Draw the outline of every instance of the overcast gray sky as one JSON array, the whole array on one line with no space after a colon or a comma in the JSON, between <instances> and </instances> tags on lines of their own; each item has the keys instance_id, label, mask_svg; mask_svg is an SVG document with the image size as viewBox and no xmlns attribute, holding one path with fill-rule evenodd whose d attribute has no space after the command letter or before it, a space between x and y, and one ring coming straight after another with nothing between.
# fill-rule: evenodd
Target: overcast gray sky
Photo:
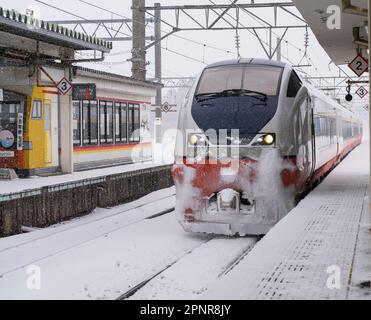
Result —
<instances>
[{"instance_id":1,"label":"overcast gray sky","mask_svg":"<svg viewBox=\"0 0 371 320\"><path fill-rule=\"evenodd\" d=\"M235 31L194 31L177 33L176 35L202 43L198 44L172 36L162 42L162 46L190 57L184 57L163 49L163 76L185 76L196 75L205 64L201 62L210 63L236 57L235 38ZM111 18L120 18L120 15L131 17L131 0L107 0L103 1L93 0L84 0L91 3L105 8L116 13L118 15L111 14L87 4L79 0L66 0L62 1L50 0L42 0L46 3L60 8L71 13L67 14L34 0L1 0L0 5L5 8L17 10L22 13L26 13L26 8L30 6L39 9L42 20L77 19L73 14L88 19ZM333 65L329 65L330 61L329 57L318 43L314 36L310 31L308 57L313 67L301 69L313 76L338 74L338 69ZM103 64L93 64L94 68L122 74L130 75L131 64L125 61L130 57L131 43L116 43L111 53ZM304 51L304 40L305 30L290 30L285 37L282 47L283 60L288 60L296 65L303 57ZM249 31L240 31L241 53L242 57L255 57L266 58L265 54L258 41ZM166 5L203 4L220 3L230 3L230 0L190 0L186 1L176 0L147 0L145 5L153 5L154 1ZM154 77L153 49L149 49L147 58L149 62L148 71L148 77ZM258 14L268 20L273 21L272 9L261 9ZM241 23L253 25L259 24L244 14L241 18ZM287 24L296 23L287 15L281 14L278 19ZM175 20L173 16L163 13L163 19L167 21ZM265 30L260 32L264 41L268 41L268 34ZM147 27L147 35L153 35L153 29ZM169 27L163 24L163 32L168 31ZM96 26L92 26L89 32L93 32ZM294 7L293 12L300 15ZM112 25L112 29L118 28L116 25ZM239 3L247 3L243 0L240 0ZM104 32L99 36L107 36ZM345 69L349 75L352 72ZM302 63L307 63L305 58ZM214 49L209 47L219 48Z\"/></svg>"}]
</instances>

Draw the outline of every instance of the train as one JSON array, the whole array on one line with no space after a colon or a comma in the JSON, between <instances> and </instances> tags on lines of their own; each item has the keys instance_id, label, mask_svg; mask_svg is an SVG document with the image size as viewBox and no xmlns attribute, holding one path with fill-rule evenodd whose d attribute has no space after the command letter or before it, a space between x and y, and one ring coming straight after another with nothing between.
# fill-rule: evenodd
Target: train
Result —
<instances>
[{"instance_id":1,"label":"train","mask_svg":"<svg viewBox=\"0 0 371 320\"><path fill-rule=\"evenodd\" d=\"M363 123L355 114L299 76L291 65L283 62L252 58L243 58L211 64L205 67L190 90L180 111L175 152L175 163L171 169L176 188L176 218L186 231L231 236L264 235L279 221L350 152L362 142Z\"/></svg>"},{"instance_id":2,"label":"train","mask_svg":"<svg viewBox=\"0 0 371 320\"><path fill-rule=\"evenodd\" d=\"M119 99L116 93L116 97L99 97L95 100L72 101L72 120L73 158L75 170L77 171L131 163L135 161L144 161L152 159L152 142L150 134L150 126L151 108L149 102L137 101L133 99ZM35 175L52 175L60 173L60 121L61 113L60 93L54 88L42 86L34 86L30 95L0 88L0 169L13 169L21 177L27 177Z\"/></svg>"}]
</instances>

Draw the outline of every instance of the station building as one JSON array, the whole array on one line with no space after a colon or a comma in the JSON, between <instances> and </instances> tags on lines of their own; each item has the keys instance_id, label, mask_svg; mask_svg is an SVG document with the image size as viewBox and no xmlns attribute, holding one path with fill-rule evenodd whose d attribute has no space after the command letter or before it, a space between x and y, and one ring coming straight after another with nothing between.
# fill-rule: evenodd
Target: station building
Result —
<instances>
[{"instance_id":1,"label":"station building","mask_svg":"<svg viewBox=\"0 0 371 320\"><path fill-rule=\"evenodd\" d=\"M111 50L112 44L93 37L89 37L71 30L0 8L0 170L14 170L21 176L61 173L72 173L73 171L147 160L152 157L151 136L149 127L151 99L155 96L159 84L138 80L120 75L74 66L77 62L89 62L75 59L75 51L88 51L101 52L101 61L105 54ZM93 95L73 100L71 85L92 85L95 89ZM57 87L63 78L67 89L62 93Z\"/></svg>"}]
</instances>

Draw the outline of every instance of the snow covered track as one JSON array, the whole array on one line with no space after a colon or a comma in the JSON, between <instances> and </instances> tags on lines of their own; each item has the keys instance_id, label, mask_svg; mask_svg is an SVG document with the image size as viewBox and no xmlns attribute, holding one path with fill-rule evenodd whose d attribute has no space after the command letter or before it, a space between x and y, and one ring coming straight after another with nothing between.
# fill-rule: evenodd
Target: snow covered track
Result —
<instances>
[{"instance_id":1,"label":"snow covered track","mask_svg":"<svg viewBox=\"0 0 371 320\"><path fill-rule=\"evenodd\" d=\"M195 299L199 299L200 295L208 290L216 280L223 277L237 265L248 254L258 241L258 237L235 238L221 237L214 237L202 244L184 257L167 268L142 285L130 298L133 299L147 299L166 300L179 299L184 300Z\"/></svg>"}]
</instances>

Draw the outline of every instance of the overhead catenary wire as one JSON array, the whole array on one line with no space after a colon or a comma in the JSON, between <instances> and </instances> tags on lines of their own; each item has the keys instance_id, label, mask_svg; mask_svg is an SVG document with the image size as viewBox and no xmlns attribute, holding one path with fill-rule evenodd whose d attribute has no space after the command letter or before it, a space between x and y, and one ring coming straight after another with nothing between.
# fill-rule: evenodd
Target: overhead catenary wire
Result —
<instances>
[{"instance_id":1,"label":"overhead catenary wire","mask_svg":"<svg viewBox=\"0 0 371 320\"><path fill-rule=\"evenodd\" d=\"M227 50L214 46L204 43L191 39L175 34L171 34L170 37L174 37L183 40L205 47L222 52L229 53L235 53L228 50ZM129 19L131 19L130 18L122 14L117 13L105 8L104 8L89 1L83 0L76 0L78 1L106 12L117 16L122 18ZM149 28L154 29L154 27L145 23L144 24ZM137 23L143 24L144 23L139 21L133 20ZM168 33L167 31L161 30L162 33ZM166 23L161 19L160 18L161 22Z\"/></svg>"},{"instance_id":2,"label":"overhead catenary wire","mask_svg":"<svg viewBox=\"0 0 371 320\"><path fill-rule=\"evenodd\" d=\"M180 52L167 48L161 47L161 48L166 50L171 53L188 59L205 65L206 63L201 60ZM51 5L40 0L33 0L35 1L52 8L54 9L79 18L80 19L87 20L89 20L84 17L77 15L71 12L53 5ZM127 36L128 34L123 33L122 31L111 28L108 28L111 30L116 32ZM99 25L99 23L95 23L98 25Z\"/></svg>"},{"instance_id":3,"label":"overhead catenary wire","mask_svg":"<svg viewBox=\"0 0 371 320\"><path fill-rule=\"evenodd\" d=\"M309 37L308 26L305 31L304 37L305 41L304 43L304 54L300 60L297 64L299 66L304 59L305 57L308 62L307 55L309 44ZM286 60L293 64L294 64L288 57L288 47L289 45L294 48L301 52L303 51L302 48L300 48L294 44L287 40L286 39L287 49L287 56L282 55ZM246 11L247 14L255 21L262 26L266 25L264 24L248 12ZM262 41L264 44L271 48L272 48L271 44L268 43L264 41ZM272 34L278 37L281 36L279 35L273 31L272 30ZM315 66L315 70L319 75L323 76L319 73L318 68L316 68ZM240 7L238 3L237 3L233 6ZM208 1L212 3L213 4L215 4L215 2L211 0ZM301 70L303 73L308 75L305 71ZM232 16L228 14L232 19L237 20L232 17ZM229 0L232 4L233 4L233 0Z\"/></svg>"},{"instance_id":4,"label":"overhead catenary wire","mask_svg":"<svg viewBox=\"0 0 371 320\"><path fill-rule=\"evenodd\" d=\"M228 54L233 53L232 51L223 49L190 39L177 35L173 34L172 37L174 37L197 44L203 47L203 58L202 60L177 51L168 48L168 46L162 48L171 53L185 58L201 64L208 64L205 60L205 48L208 48L224 52ZM68 11L57 7L39 0L34 0L37 2L78 18L84 20L89 20L81 16ZM85 0L77 0L80 2L93 6L97 8L108 12L114 15L120 16L124 18L128 18L127 17L101 7L91 3ZM106 65L119 65L129 63L126 59L125 61L109 62L108 61L102 62L97 62L97 64ZM120 55L127 54L131 53L131 49L123 52L118 52L110 54L110 56ZM289 41L285 41L287 45L295 48L300 52L303 50L290 42ZM107 28L111 30L127 36L131 36L131 35L115 29L107 26ZM288 56L281 55L282 57L291 63L294 64ZM349 77L349 76L343 69L338 66L335 66L343 73ZM317 67L314 67L315 72L322 77L322 75L319 71ZM250 15L252 19L253 19L263 26L263 24L254 17ZM313 61L309 58L306 60L314 65ZM271 47L271 45L264 41L261 41L266 45ZM300 71L308 75L308 73L302 70ZM147 27L154 28L148 24ZM298 64L302 62L303 58L302 58ZM209 0L211 3L216 4L212 2L214 1ZM253 33L249 30L248 30L251 34ZM236 21L236 19L232 18ZM317 59L318 57L316 53ZM328 82L327 80L324 81Z\"/></svg>"},{"instance_id":5,"label":"overhead catenary wire","mask_svg":"<svg viewBox=\"0 0 371 320\"><path fill-rule=\"evenodd\" d=\"M236 22L238 26L242 26L244 28L246 27L239 21L237 21L237 19L229 14L229 13L224 14L228 16L231 18ZM294 65L295 63L292 62L289 58L282 55L282 57L292 64ZM266 46L271 47L271 45L262 39L261 38L261 42L266 45ZM246 30L253 35L255 38L256 36L253 31L252 31L248 29ZM210 0L208 1L211 2L214 6L216 3L214 1Z\"/></svg>"}]
</instances>

